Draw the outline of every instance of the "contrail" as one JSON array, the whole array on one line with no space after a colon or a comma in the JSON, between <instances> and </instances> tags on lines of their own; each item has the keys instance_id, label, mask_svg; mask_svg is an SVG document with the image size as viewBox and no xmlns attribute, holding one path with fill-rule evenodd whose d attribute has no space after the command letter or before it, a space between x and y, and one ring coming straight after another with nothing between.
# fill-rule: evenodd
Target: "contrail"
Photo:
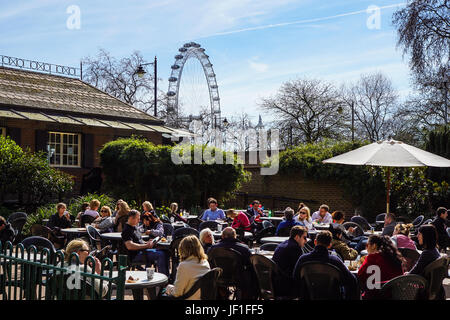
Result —
<instances>
[{"instance_id":1,"label":"contrail","mask_svg":"<svg viewBox=\"0 0 450 320\"><path fill-rule=\"evenodd\" d=\"M367 9L351 12L325 17L310 19L293 21L291 22L280 23L246 28L229 31L212 34L198 37L195 39L201 39L219 36L221 36L239 33L250 31L267 29L272 28L281 27L291 25L308 23L329 20L337 18L346 16L355 15L367 12ZM397 4L389 5L378 7L380 9L384 9L402 6L408 3L399 3Z\"/></svg>"}]
</instances>

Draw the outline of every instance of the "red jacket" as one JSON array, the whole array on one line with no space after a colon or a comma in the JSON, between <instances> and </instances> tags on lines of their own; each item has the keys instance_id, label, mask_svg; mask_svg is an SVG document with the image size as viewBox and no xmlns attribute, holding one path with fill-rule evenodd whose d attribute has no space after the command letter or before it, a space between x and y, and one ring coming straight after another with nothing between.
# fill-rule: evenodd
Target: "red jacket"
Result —
<instances>
[{"instance_id":1,"label":"red jacket","mask_svg":"<svg viewBox=\"0 0 450 320\"><path fill-rule=\"evenodd\" d=\"M250 231L251 229L250 222L248 218L244 213L240 212L239 212L237 216L234 219L232 223L232 228L236 229L241 228L242 228L246 231Z\"/></svg>"},{"instance_id":2,"label":"red jacket","mask_svg":"<svg viewBox=\"0 0 450 320\"><path fill-rule=\"evenodd\" d=\"M367 273L367 268L372 265L376 265L379 266L381 272L380 281L380 289L383 284L394 278L398 276L403 275L403 270L401 265L396 265L381 253L377 253L369 254L365 259L364 263L363 263L358 271L358 277L361 289L363 290L363 299L370 299L379 298L379 290L375 289L367 289L367 280L370 276L374 274L374 271ZM373 279L369 282L373 283Z\"/></svg>"}]
</instances>

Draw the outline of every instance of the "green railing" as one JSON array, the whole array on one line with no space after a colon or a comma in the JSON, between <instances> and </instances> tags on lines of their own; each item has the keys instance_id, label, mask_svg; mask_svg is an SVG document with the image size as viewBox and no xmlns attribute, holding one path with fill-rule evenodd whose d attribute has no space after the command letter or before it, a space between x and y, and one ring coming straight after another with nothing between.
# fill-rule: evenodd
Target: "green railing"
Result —
<instances>
[{"instance_id":1,"label":"green railing","mask_svg":"<svg viewBox=\"0 0 450 320\"><path fill-rule=\"evenodd\" d=\"M64 254L61 250L53 254L46 247L39 251L34 245L26 249L20 243L14 248L9 240L4 246L0 242L0 300L82 300L86 299L93 300L104 299L109 300L113 299L120 300L124 299L125 272L127 268L127 256L120 255L115 269L112 259L106 258L101 261L101 270L100 274L95 273L95 260L91 255L86 258L84 264L80 264L79 258L76 253L72 253L68 262L64 262Z\"/></svg>"}]
</instances>

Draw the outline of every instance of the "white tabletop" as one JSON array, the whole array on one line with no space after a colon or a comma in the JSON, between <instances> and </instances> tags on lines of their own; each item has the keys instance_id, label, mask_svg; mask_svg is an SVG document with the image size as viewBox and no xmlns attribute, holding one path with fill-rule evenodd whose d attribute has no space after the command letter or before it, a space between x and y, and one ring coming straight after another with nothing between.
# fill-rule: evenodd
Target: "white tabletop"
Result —
<instances>
[{"instance_id":1,"label":"white tabletop","mask_svg":"<svg viewBox=\"0 0 450 320\"><path fill-rule=\"evenodd\" d=\"M125 289L136 289L156 287L160 287L164 286L168 283L168 279L166 275L159 273L155 272L152 280L147 280L147 271L126 271L125 282ZM134 283L127 283L127 279L131 276L138 282ZM113 271L113 277L117 277L118 273L117 271ZM115 283L112 284L115 286Z\"/></svg>"},{"instance_id":2,"label":"white tabletop","mask_svg":"<svg viewBox=\"0 0 450 320\"><path fill-rule=\"evenodd\" d=\"M369 236L373 234L377 235L381 235L382 233L382 231L374 231L374 233L373 233L370 231L365 231L364 234L365 236Z\"/></svg>"},{"instance_id":3,"label":"white tabletop","mask_svg":"<svg viewBox=\"0 0 450 320\"><path fill-rule=\"evenodd\" d=\"M260 239L261 243L281 243L289 239L289 237L271 236L273 237L267 237Z\"/></svg>"},{"instance_id":4,"label":"white tabletop","mask_svg":"<svg viewBox=\"0 0 450 320\"><path fill-rule=\"evenodd\" d=\"M328 230L330 228L330 224L319 224L313 223L313 227L318 230Z\"/></svg>"},{"instance_id":5,"label":"white tabletop","mask_svg":"<svg viewBox=\"0 0 450 320\"><path fill-rule=\"evenodd\" d=\"M274 252L275 251L259 250L258 253L255 252L255 249L250 249L251 253L253 254L259 254L264 256L270 259L272 259Z\"/></svg>"},{"instance_id":6,"label":"white tabletop","mask_svg":"<svg viewBox=\"0 0 450 320\"><path fill-rule=\"evenodd\" d=\"M121 232L113 232L109 233L104 233L100 234L101 238L103 238L109 240L115 240L117 241L122 240ZM149 239L149 235L142 234L143 239Z\"/></svg>"},{"instance_id":7,"label":"white tabletop","mask_svg":"<svg viewBox=\"0 0 450 320\"><path fill-rule=\"evenodd\" d=\"M270 220L277 221L281 221L285 218L283 217L266 217L264 216L259 218L262 220Z\"/></svg>"},{"instance_id":8,"label":"white tabletop","mask_svg":"<svg viewBox=\"0 0 450 320\"><path fill-rule=\"evenodd\" d=\"M222 234L222 231L218 232L220 231L213 231L213 235L216 239L221 238ZM244 238L249 238L253 236L254 235L250 232L245 231L244 234Z\"/></svg>"}]
</instances>

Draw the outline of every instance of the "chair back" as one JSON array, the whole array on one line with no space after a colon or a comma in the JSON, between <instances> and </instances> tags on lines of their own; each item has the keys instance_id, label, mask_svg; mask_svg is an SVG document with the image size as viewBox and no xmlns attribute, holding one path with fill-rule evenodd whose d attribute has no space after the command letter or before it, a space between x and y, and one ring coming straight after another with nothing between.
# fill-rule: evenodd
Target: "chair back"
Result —
<instances>
[{"instance_id":1,"label":"chair back","mask_svg":"<svg viewBox=\"0 0 450 320\"><path fill-rule=\"evenodd\" d=\"M173 226L169 223L163 223L164 235L164 237L166 237L170 235L170 237L173 233L173 228L174 230Z\"/></svg>"},{"instance_id":2,"label":"chair back","mask_svg":"<svg viewBox=\"0 0 450 320\"><path fill-rule=\"evenodd\" d=\"M290 231L292 227L283 227L278 230L277 236L284 237L288 237L290 235Z\"/></svg>"},{"instance_id":3,"label":"chair back","mask_svg":"<svg viewBox=\"0 0 450 320\"><path fill-rule=\"evenodd\" d=\"M201 231L206 228L210 228L211 230L216 231L217 229L218 223L215 221L205 221L201 222L198 228L199 231Z\"/></svg>"},{"instance_id":4,"label":"chair back","mask_svg":"<svg viewBox=\"0 0 450 320\"><path fill-rule=\"evenodd\" d=\"M265 237L269 237L274 236L276 231L275 227L268 227L270 228L265 228L255 234L255 239L257 243L260 243L260 240Z\"/></svg>"},{"instance_id":5,"label":"chair back","mask_svg":"<svg viewBox=\"0 0 450 320\"><path fill-rule=\"evenodd\" d=\"M356 223L362 227L364 231L371 229L371 227L369 223L364 217L360 216L354 216L349 220L352 222Z\"/></svg>"},{"instance_id":6,"label":"chair back","mask_svg":"<svg viewBox=\"0 0 450 320\"><path fill-rule=\"evenodd\" d=\"M275 227L274 226L271 222L267 220L263 220L262 223L263 229L271 227Z\"/></svg>"},{"instance_id":7,"label":"chair back","mask_svg":"<svg viewBox=\"0 0 450 320\"><path fill-rule=\"evenodd\" d=\"M218 279L222 273L222 268L214 268L209 271L197 280L189 290L185 294L181 296L176 298L176 300L185 300L192 296L200 289L201 300L216 300L217 296L217 283Z\"/></svg>"},{"instance_id":8,"label":"chair back","mask_svg":"<svg viewBox=\"0 0 450 320\"><path fill-rule=\"evenodd\" d=\"M23 245L25 249L33 245L40 251L44 248L48 248L50 252L51 255L55 254L56 250L54 246L51 241L46 238L38 236L32 236L27 238L26 238L21 242Z\"/></svg>"},{"instance_id":9,"label":"chair back","mask_svg":"<svg viewBox=\"0 0 450 320\"><path fill-rule=\"evenodd\" d=\"M427 284L427 280L423 277L418 275L412 274L395 277L383 285L380 293L383 299L392 300L419 300L424 298L426 290Z\"/></svg>"},{"instance_id":10,"label":"chair back","mask_svg":"<svg viewBox=\"0 0 450 320\"><path fill-rule=\"evenodd\" d=\"M87 230L86 230L89 237L90 243L92 248L97 248L97 242L98 244L101 240L101 237L99 232L93 226L89 225L88 227L87 225Z\"/></svg>"},{"instance_id":11,"label":"chair back","mask_svg":"<svg viewBox=\"0 0 450 320\"><path fill-rule=\"evenodd\" d=\"M197 218L193 218L189 219L188 220L187 224L192 228L198 230L200 225L203 221L204 220L200 220L202 219L195 217Z\"/></svg>"},{"instance_id":12,"label":"chair back","mask_svg":"<svg viewBox=\"0 0 450 320\"><path fill-rule=\"evenodd\" d=\"M421 215L417 217L416 217L413 221L412 223L414 227L414 228L418 228L424 221L424 217L425 216Z\"/></svg>"},{"instance_id":13,"label":"chair back","mask_svg":"<svg viewBox=\"0 0 450 320\"><path fill-rule=\"evenodd\" d=\"M377 215L375 220L378 221L384 221L386 216L386 213L381 213L383 214L379 214Z\"/></svg>"},{"instance_id":14,"label":"chair back","mask_svg":"<svg viewBox=\"0 0 450 320\"><path fill-rule=\"evenodd\" d=\"M260 249L266 251L275 251L278 245L278 243L265 243L260 246Z\"/></svg>"},{"instance_id":15,"label":"chair back","mask_svg":"<svg viewBox=\"0 0 450 320\"><path fill-rule=\"evenodd\" d=\"M31 232L32 236L38 236L43 237L48 239L50 233L52 232L51 229L46 226L45 226L38 224L34 224L31 228Z\"/></svg>"},{"instance_id":16,"label":"chair back","mask_svg":"<svg viewBox=\"0 0 450 320\"><path fill-rule=\"evenodd\" d=\"M24 212L16 212L12 213L7 219L7 222L10 223L11 223L15 220L19 218L25 218L25 219L27 218L27 214Z\"/></svg>"},{"instance_id":17,"label":"chair back","mask_svg":"<svg viewBox=\"0 0 450 320\"><path fill-rule=\"evenodd\" d=\"M301 299L310 300L343 300L343 295L341 289L343 281L341 273L339 269L333 265L317 262L308 262L301 266L295 275L295 278L299 280L300 284Z\"/></svg>"},{"instance_id":18,"label":"chair back","mask_svg":"<svg viewBox=\"0 0 450 320\"><path fill-rule=\"evenodd\" d=\"M277 266L274 261L262 255L254 254L249 258L252 264L258 281L260 297L265 300L270 299L274 299L275 297L274 281L276 277L278 270Z\"/></svg>"},{"instance_id":19,"label":"chair back","mask_svg":"<svg viewBox=\"0 0 450 320\"><path fill-rule=\"evenodd\" d=\"M164 223L171 223L171 222L167 215L162 214L160 218L160 220Z\"/></svg>"},{"instance_id":20,"label":"chair back","mask_svg":"<svg viewBox=\"0 0 450 320\"><path fill-rule=\"evenodd\" d=\"M355 228L353 235L354 237L358 237L364 235L364 230L362 226L357 223L353 222L346 222L341 225L346 229L344 230L348 230L351 227Z\"/></svg>"},{"instance_id":21,"label":"chair back","mask_svg":"<svg viewBox=\"0 0 450 320\"><path fill-rule=\"evenodd\" d=\"M399 251L405 259L406 261L406 266L407 271L410 271L420 257L420 253L416 250L415 250L408 248L398 248Z\"/></svg>"},{"instance_id":22,"label":"chair back","mask_svg":"<svg viewBox=\"0 0 450 320\"><path fill-rule=\"evenodd\" d=\"M173 231L173 240L180 239L178 238L183 238L189 235L197 235L195 236L199 237L199 232L195 229L188 227L181 227L183 228L179 228Z\"/></svg>"},{"instance_id":23,"label":"chair back","mask_svg":"<svg viewBox=\"0 0 450 320\"><path fill-rule=\"evenodd\" d=\"M85 226L85 224L89 224L93 222L96 218L92 216L83 214L80 219L80 225L83 229Z\"/></svg>"},{"instance_id":24,"label":"chair back","mask_svg":"<svg viewBox=\"0 0 450 320\"><path fill-rule=\"evenodd\" d=\"M429 264L424 270L424 277L428 282L428 286L427 291L429 300L437 300L441 298L442 283L444 278L448 276L448 268L450 259L446 257L442 257Z\"/></svg>"},{"instance_id":25,"label":"chair back","mask_svg":"<svg viewBox=\"0 0 450 320\"><path fill-rule=\"evenodd\" d=\"M218 281L219 286L240 286L242 282L241 278L245 270L242 261L242 255L237 251L231 248L216 247L212 247L208 252L208 260L212 268L218 267L222 269L222 274Z\"/></svg>"},{"instance_id":26,"label":"chair back","mask_svg":"<svg viewBox=\"0 0 450 320\"><path fill-rule=\"evenodd\" d=\"M426 225L431 223L433 220L434 219L429 219L425 220L422 224L422 225Z\"/></svg>"},{"instance_id":27,"label":"chair back","mask_svg":"<svg viewBox=\"0 0 450 320\"><path fill-rule=\"evenodd\" d=\"M170 255L172 262L171 266L172 266L171 276L174 280L176 275L177 269L179 262L179 253L178 251L179 245L182 239L187 236L192 235L199 237L199 232L195 229L188 227L183 227L177 229L173 231L172 238L172 242L170 243L170 247L169 249Z\"/></svg>"}]
</instances>

